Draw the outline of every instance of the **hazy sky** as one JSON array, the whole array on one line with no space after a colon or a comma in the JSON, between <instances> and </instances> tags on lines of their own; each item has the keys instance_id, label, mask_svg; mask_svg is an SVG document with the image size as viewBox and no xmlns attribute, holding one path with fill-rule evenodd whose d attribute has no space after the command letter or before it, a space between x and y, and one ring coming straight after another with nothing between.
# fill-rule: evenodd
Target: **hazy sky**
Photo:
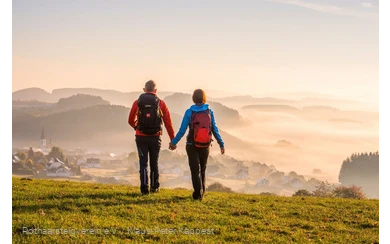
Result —
<instances>
[{"instance_id":1,"label":"hazy sky","mask_svg":"<svg viewBox=\"0 0 390 244\"><path fill-rule=\"evenodd\" d=\"M147 79L156 79L160 90L170 91L187 90L200 87L206 90L220 90L233 93L254 95L262 93L308 91L333 94L349 97L362 97L378 100L379 72L379 42L378 1L327 0L321 1L304 0L202 1L152 1L46 0L13 0L13 90L31 87L41 87L50 92L54 88L71 87L91 87L124 91L140 90Z\"/></svg>"}]
</instances>

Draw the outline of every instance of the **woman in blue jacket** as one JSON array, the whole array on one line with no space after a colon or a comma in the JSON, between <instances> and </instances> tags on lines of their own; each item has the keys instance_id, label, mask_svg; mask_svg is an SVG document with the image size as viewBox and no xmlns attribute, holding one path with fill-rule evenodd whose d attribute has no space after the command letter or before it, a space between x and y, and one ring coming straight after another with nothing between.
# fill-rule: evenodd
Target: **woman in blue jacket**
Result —
<instances>
[{"instance_id":1,"label":"woman in blue jacket","mask_svg":"<svg viewBox=\"0 0 390 244\"><path fill-rule=\"evenodd\" d=\"M224 143L219 133L218 127L217 127L213 111L209 107L206 103L206 94L201 88L194 91L192 98L195 104L188 109L186 111L181 124L180 129L175 137L170 144L170 149L174 150L177 144L184 135L188 127L189 128L189 132L187 136L186 149L188 157L193 187L194 190L193 195L193 199L202 200L205 190L205 171L207 166L207 162L209 154L209 148L211 141L211 134L213 135L220 147L221 153L225 154ZM203 143L199 142L199 140L205 140L210 142Z\"/></svg>"}]
</instances>

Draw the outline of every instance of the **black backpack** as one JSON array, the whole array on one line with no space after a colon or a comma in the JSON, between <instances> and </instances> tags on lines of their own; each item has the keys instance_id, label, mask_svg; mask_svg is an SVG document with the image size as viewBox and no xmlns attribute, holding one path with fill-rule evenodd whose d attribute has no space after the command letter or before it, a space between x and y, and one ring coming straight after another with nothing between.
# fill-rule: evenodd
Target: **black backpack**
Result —
<instances>
[{"instance_id":1,"label":"black backpack","mask_svg":"<svg viewBox=\"0 0 390 244\"><path fill-rule=\"evenodd\" d=\"M160 100L155 94L145 93L141 94L138 100L138 122L137 129L142 133L148 135L153 135L157 133L162 130L162 118L159 105Z\"/></svg>"}]
</instances>

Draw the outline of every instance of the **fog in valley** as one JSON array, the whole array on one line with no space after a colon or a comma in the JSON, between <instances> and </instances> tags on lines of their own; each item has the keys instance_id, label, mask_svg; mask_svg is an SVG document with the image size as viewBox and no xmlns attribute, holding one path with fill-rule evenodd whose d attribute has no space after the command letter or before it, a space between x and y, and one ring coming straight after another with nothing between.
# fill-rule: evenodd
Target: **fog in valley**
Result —
<instances>
[{"instance_id":1,"label":"fog in valley","mask_svg":"<svg viewBox=\"0 0 390 244\"><path fill-rule=\"evenodd\" d=\"M379 116L378 103L322 96L308 93L276 95L272 97L235 96L218 97L214 91L212 96L208 96L208 101L215 114L218 127L225 142L226 155L220 155L218 144L214 140L207 170L207 184L218 182L238 192L250 193L273 192L282 195L290 195L300 188L312 189L318 181L326 180L331 183L339 184L339 174L343 161L355 153L377 152L379 147ZM79 175L68 175L71 179L112 183L116 181L133 185L139 185L138 163L133 129L127 123L130 107L141 93L137 91L126 93L95 89L60 89L50 93L38 88L17 91L13 93L13 155L24 151L27 155L30 146L35 153L41 151L42 147L40 139L43 133L47 144L43 154L49 163L51 159L48 154L53 146L59 147L70 166L80 169ZM159 162L162 186L171 188L182 187L192 189L187 158L185 152L185 136L180 142L175 151L168 151L169 138L164 127L162 149ZM166 102L170 111L176 134L185 111L192 103L191 94L167 91L158 92L158 96ZM99 167L94 167L91 162L91 158L100 158ZM35 170L36 175L43 174Z\"/></svg>"}]
</instances>

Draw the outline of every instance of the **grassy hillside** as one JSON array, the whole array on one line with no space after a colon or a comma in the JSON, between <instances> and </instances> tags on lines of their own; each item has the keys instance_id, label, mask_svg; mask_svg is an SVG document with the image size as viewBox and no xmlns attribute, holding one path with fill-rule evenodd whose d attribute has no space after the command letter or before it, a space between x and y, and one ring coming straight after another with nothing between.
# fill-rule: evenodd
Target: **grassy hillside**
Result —
<instances>
[{"instance_id":1,"label":"grassy hillside","mask_svg":"<svg viewBox=\"0 0 390 244\"><path fill-rule=\"evenodd\" d=\"M29 181L13 178L12 213L13 243L50 243L54 242L65 243L108 243L143 242L170 243L174 242L187 243L233 242L260 243L285 243L292 242L305 243L309 241L331 243L379 243L379 202L375 200L355 200L300 197L282 197L208 192L202 202L191 200L189 190L174 190L162 189L160 193L148 196L141 196L138 191L138 187L131 187L123 185L108 185L60 181L36 180ZM24 227L29 229L40 228L42 232L49 229L58 229L59 234L22 234ZM139 230L133 228L166 231L165 228L176 228L176 234L149 233L139 234ZM205 229L204 232L210 234L191 234L191 228ZM65 228L72 233L65 234Z\"/></svg>"}]
</instances>

